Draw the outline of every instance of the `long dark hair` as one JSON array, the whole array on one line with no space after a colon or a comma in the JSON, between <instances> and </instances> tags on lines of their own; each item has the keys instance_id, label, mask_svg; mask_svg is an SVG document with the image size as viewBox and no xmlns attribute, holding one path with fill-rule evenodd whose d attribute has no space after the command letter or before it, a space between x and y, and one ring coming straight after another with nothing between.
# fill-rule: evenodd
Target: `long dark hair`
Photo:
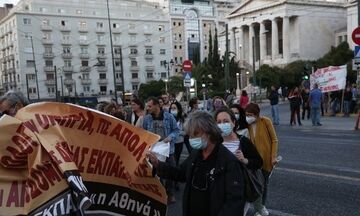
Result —
<instances>
[{"instance_id":1,"label":"long dark hair","mask_svg":"<svg viewBox=\"0 0 360 216\"><path fill-rule=\"evenodd\" d=\"M180 103L176 101L174 103L173 101L170 105L169 112L171 112L171 107L173 104L177 107L178 111L177 116L175 116L176 121L179 121L183 123L184 122L184 118L183 109Z\"/></svg>"},{"instance_id":2,"label":"long dark hair","mask_svg":"<svg viewBox=\"0 0 360 216\"><path fill-rule=\"evenodd\" d=\"M239 115L239 120L235 121L237 122L237 130L241 130L247 128L248 128L248 123L246 121L246 117L245 110L238 104L234 104L230 106L230 110L232 108L238 109Z\"/></svg>"}]
</instances>

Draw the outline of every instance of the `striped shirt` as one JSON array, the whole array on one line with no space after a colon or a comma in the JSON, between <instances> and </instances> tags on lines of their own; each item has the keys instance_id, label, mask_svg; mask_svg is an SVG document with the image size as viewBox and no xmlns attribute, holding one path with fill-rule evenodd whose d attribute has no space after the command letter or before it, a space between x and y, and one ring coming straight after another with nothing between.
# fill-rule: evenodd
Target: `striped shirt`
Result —
<instances>
[{"instance_id":1,"label":"striped shirt","mask_svg":"<svg viewBox=\"0 0 360 216\"><path fill-rule=\"evenodd\" d=\"M231 141L224 141L223 144L228 150L235 154L236 150L240 149L239 148L239 142L240 144L239 140L233 140Z\"/></svg>"}]
</instances>

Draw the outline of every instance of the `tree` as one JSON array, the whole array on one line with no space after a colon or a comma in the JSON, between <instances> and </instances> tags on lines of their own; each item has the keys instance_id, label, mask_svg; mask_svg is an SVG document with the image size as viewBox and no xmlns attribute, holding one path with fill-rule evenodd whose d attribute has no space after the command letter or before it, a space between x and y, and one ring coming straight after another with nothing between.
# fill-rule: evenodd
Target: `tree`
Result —
<instances>
[{"instance_id":1,"label":"tree","mask_svg":"<svg viewBox=\"0 0 360 216\"><path fill-rule=\"evenodd\" d=\"M138 93L140 98L144 100L148 98L149 97L156 97L160 95L164 91L165 87L165 82L161 80L157 81L152 81L148 83L142 83L140 86Z\"/></svg>"},{"instance_id":2,"label":"tree","mask_svg":"<svg viewBox=\"0 0 360 216\"><path fill-rule=\"evenodd\" d=\"M209 52L208 53L207 62L212 62L213 56L213 48L212 33L210 28L209 33L209 43L208 48Z\"/></svg>"},{"instance_id":3,"label":"tree","mask_svg":"<svg viewBox=\"0 0 360 216\"><path fill-rule=\"evenodd\" d=\"M270 65L264 64L256 71L256 75L259 80L260 87L270 89L271 86L273 85L277 87L281 86L280 85L280 79L281 69L277 67L272 67L268 66Z\"/></svg>"}]
</instances>

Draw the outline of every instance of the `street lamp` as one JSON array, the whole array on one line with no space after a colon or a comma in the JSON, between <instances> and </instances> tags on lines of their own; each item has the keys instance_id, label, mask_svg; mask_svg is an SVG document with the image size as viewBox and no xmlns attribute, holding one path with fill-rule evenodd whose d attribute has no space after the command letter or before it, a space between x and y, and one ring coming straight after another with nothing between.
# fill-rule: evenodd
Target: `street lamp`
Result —
<instances>
[{"instance_id":1,"label":"street lamp","mask_svg":"<svg viewBox=\"0 0 360 216\"><path fill-rule=\"evenodd\" d=\"M240 74L238 73L236 73L237 86L236 93L236 97L240 97L240 93L239 82L239 78Z\"/></svg>"},{"instance_id":2,"label":"street lamp","mask_svg":"<svg viewBox=\"0 0 360 216\"><path fill-rule=\"evenodd\" d=\"M168 93L168 88L167 83L168 85L168 79L166 79L164 80L165 84L166 93Z\"/></svg>"},{"instance_id":3,"label":"street lamp","mask_svg":"<svg viewBox=\"0 0 360 216\"><path fill-rule=\"evenodd\" d=\"M163 66L164 64L165 69L167 69L167 77L169 80L170 76L170 71L172 68L174 64L174 62L172 58L168 63L165 59L163 62Z\"/></svg>"},{"instance_id":4,"label":"street lamp","mask_svg":"<svg viewBox=\"0 0 360 216\"><path fill-rule=\"evenodd\" d=\"M203 110L207 110L206 103L206 85L204 82L202 85L203 100Z\"/></svg>"}]
</instances>

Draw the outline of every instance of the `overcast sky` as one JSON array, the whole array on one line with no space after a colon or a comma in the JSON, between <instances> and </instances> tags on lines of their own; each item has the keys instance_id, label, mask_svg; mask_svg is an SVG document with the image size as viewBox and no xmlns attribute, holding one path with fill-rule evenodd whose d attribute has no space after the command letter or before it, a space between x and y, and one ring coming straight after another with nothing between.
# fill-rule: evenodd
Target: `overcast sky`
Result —
<instances>
[{"instance_id":1,"label":"overcast sky","mask_svg":"<svg viewBox=\"0 0 360 216\"><path fill-rule=\"evenodd\" d=\"M7 3L17 4L16 3L20 0L0 0L0 6L2 6Z\"/></svg>"}]
</instances>

